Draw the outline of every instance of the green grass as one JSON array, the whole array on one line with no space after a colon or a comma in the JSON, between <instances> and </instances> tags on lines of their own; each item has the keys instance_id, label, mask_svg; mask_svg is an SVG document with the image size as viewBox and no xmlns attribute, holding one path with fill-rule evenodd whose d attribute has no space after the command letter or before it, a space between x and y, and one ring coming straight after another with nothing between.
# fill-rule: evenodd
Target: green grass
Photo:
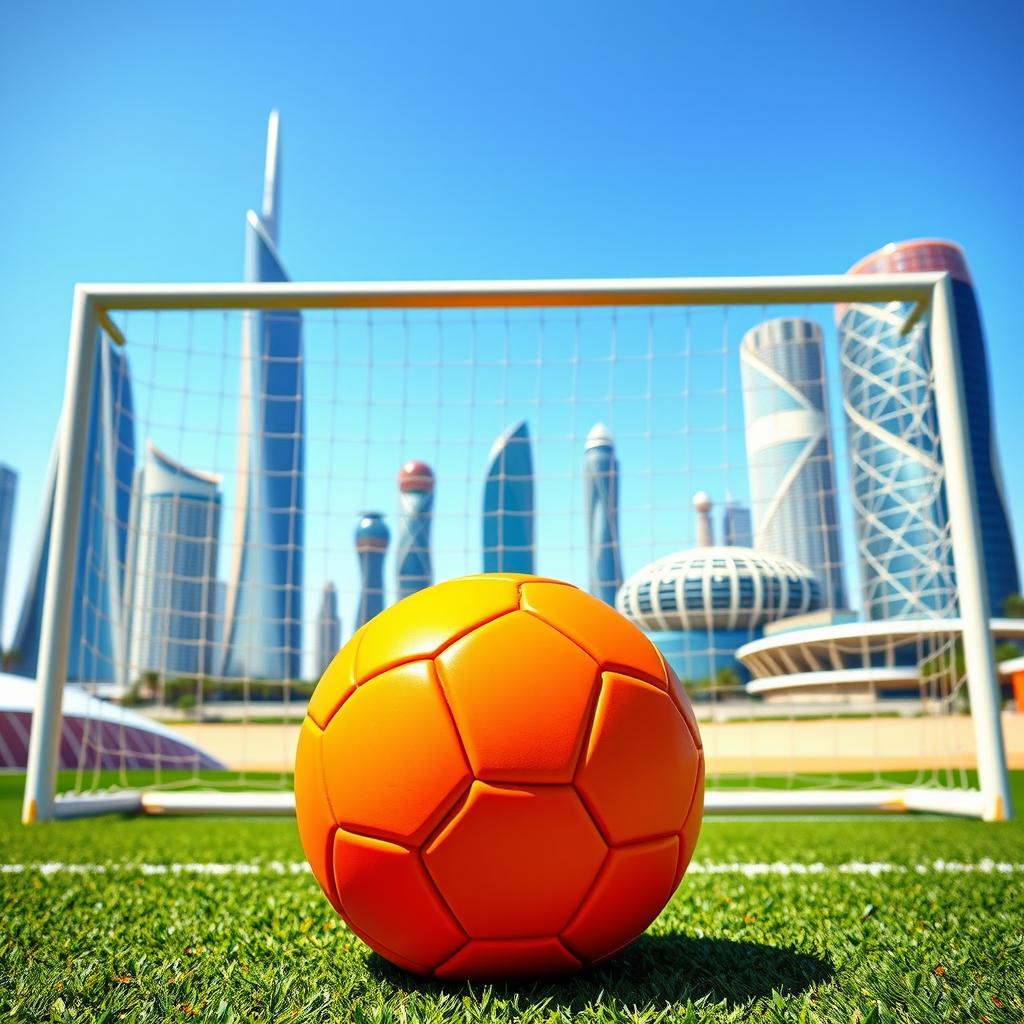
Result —
<instances>
[{"instance_id":1,"label":"green grass","mask_svg":"<svg viewBox=\"0 0 1024 1024\"><path fill-rule=\"evenodd\" d=\"M808 875L688 874L666 911L634 946L602 968L557 983L469 985L424 982L400 972L370 952L344 928L308 874L276 873L271 862L302 859L293 821L103 818L24 829L17 823L22 779L0 776L0 863L167 864L178 862L255 862L269 867L252 875L143 874L138 868L103 874L0 873L0 1020L137 1021L145 1020L422 1022L682 1022L755 1020L840 1022L1021 1021L1024 1017L1024 874L917 872L913 867L938 860L1024 862L1024 825L920 818L707 822L694 860L703 863L791 862L836 865L856 861L888 862L911 870L874 875L831 872ZM1014 778L1018 807L1024 808L1024 772Z\"/></svg>"}]
</instances>

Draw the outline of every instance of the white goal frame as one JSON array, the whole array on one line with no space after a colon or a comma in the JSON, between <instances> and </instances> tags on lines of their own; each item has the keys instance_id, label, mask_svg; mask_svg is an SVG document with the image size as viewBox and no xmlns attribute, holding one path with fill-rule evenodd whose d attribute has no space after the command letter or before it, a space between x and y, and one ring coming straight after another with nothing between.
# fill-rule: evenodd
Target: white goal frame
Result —
<instances>
[{"instance_id":1,"label":"white goal frame","mask_svg":"<svg viewBox=\"0 0 1024 1024\"><path fill-rule=\"evenodd\" d=\"M68 663L72 588L81 509L92 376L100 328L121 345L125 340L110 314L123 311L205 310L406 309L801 305L815 303L898 302L914 304L904 332L930 309L930 340L968 687L976 742L978 790L913 788L857 791L724 790L707 793L708 810L926 810L1000 820L1012 815L986 579L963 384L957 369L959 344L948 272L902 274L523 281L146 285L80 285L75 289L59 446L55 498L23 812L24 823L91 814L137 810L153 813L293 813L291 793L138 792L56 796L62 701Z\"/></svg>"}]
</instances>

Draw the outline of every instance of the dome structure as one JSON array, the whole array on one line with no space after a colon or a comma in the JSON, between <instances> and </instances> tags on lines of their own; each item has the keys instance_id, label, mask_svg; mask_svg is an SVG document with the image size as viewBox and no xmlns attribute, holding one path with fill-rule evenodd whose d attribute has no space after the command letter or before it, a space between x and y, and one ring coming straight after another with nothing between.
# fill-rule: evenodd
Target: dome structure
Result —
<instances>
[{"instance_id":1,"label":"dome structure","mask_svg":"<svg viewBox=\"0 0 1024 1024\"><path fill-rule=\"evenodd\" d=\"M435 479L431 467L421 460L409 460L403 464L398 475L398 485L401 492L428 493L433 492Z\"/></svg>"},{"instance_id":2,"label":"dome structure","mask_svg":"<svg viewBox=\"0 0 1024 1024\"><path fill-rule=\"evenodd\" d=\"M616 606L620 612L643 629L655 632L670 631L724 631L755 630L770 621L819 609L824 604L821 585L808 568L797 562L780 556L744 547L708 546L678 552L651 562L628 579L618 591Z\"/></svg>"},{"instance_id":3,"label":"dome structure","mask_svg":"<svg viewBox=\"0 0 1024 1024\"><path fill-rule=\"evenodd\" d=\"M387 548L390 537L390 533L384 521L383 514L375 511L368 511L361 515L355 534L356 550L360 552L367 551L382 551Z\"/></svg>"}]
</instances>

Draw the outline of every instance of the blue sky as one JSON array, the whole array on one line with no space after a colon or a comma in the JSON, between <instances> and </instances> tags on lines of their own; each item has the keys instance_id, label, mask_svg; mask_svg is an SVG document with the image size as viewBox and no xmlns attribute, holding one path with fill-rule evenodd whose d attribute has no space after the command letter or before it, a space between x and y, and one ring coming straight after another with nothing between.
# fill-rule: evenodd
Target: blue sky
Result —
<instances>
[{"instance_id":1,"label":"blue sky","mask_svg":"<svg viewBox=\"0 0 1024 1024\"><path fill-rule=\"evenodd\" d=\"M283 253L294 279L557 277L834 272L888 241L917 236L948 236L965 246L978 289L989 341L998 434L1014 520L1024 524L1024 403L1020 403L1020 262L1024 224L1022 132L1024 9L1017 3L802 3L322 4L51 4L7 5L0 17L0 231L0 342L3 358L0 458L21 473L4 637L16 612L62 391L70 295L76 280L229 280L241 277L244 213L259 203L267 111L281 109L284 134Z\"/></svg>"}]
</instances>

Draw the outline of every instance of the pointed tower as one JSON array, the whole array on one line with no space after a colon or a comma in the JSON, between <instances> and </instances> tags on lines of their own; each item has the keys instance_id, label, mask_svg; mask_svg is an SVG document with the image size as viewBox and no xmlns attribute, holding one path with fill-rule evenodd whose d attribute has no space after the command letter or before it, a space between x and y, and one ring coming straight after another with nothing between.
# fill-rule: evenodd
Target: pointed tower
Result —
<instances>
[{"instance_id":1,"label":"pointed tower","mask_svg":"<svg viewBox=\"0 0 1024 1024\"><path fill-rule=\"evenodd\" d=\"M243 320L236 517L226 605L224 675L271 679L292 679L300 677L304 525L304 383L302 321L298 312L267 311L245 313ZM247 213L245 280L251 282L282 282L288 280L278 250L280 223L279 195L281 164L278 114L270 114L262 214Z\"/></svg>"},{"instance_id":2,"label":"pointed tower","mask_svg":"<svg viewBox=\"0 0 1024 1024\"><path fill-rule=\"evenodd\" d=\"M534 573L534 484L530 438L527 423L521 420L497 438L491 450L485 481L483 508L483 572Z\"/></svg>"}]
</instances>

